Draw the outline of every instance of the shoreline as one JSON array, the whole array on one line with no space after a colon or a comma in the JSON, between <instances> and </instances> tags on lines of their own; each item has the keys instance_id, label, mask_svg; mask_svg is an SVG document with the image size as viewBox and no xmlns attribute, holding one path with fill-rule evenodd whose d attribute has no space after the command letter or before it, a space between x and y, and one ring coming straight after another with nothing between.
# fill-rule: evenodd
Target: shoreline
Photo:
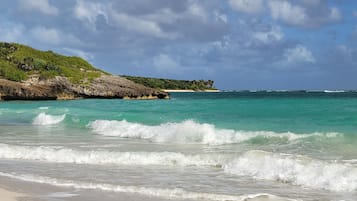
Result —
<instances>
[{"instance_id":1,"label":"shoreline","mask_svg":"<svg viewBox=\"0 0 357 201\"><path fill-rule=\"evenodd\" d=\"M18 193L14 191L10 191L6 189L0 187L0 196L2 201L18 201L19 198L25 196L22 194Z\"/></svg>"},{"instance_id":2,"label":"shoreline","mask_svg":"<svg viewBox=\"0 0 357 201\"><path fill-rule=\"evenodd\" d=\"M210 92L208 93L215 92L220 92L220 90L203 90L199 91L191 90L180 90L166 89L161 90L164 92L171 93L171 92L176 93L176 92L179 93L187 93L202 92Z\"/></svg>"}]
</instances>

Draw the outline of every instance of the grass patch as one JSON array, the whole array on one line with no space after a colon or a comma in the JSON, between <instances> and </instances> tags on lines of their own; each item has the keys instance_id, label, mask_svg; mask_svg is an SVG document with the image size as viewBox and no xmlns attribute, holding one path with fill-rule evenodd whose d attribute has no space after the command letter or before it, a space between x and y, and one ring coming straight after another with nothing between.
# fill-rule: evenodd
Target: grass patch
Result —
<instances>
[{"instance_id":1,"label":"grass patch","mask_svg":"<svg viewBox=\"0 0 357 201\"><path fill-rule=\"evenodd\" d=\"M9 80L18 81L26 80L30 74L39 74L43 78L52 78L56 76L60 76L67 77L73 83L91 82L96 78L101 76L101 74L109 74L94 67L82 58L74 56L64 56L51 51L41 51L27 46L14 43L8 43L0 42L0 76Z\"/></svg>"}]
</instances>

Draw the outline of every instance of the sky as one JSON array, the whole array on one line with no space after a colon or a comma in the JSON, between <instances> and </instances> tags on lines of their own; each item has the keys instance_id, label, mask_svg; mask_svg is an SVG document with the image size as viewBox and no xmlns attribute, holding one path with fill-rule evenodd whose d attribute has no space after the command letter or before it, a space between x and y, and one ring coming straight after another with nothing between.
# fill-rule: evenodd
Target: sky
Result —
<instances>
[{"instance_id":1,"label":"sky","mask_svg":"<svg viewBox=\"0 0 357 201\"><path fill-rule=\"evenodd\" d=\"M23 43L42 50L52 50L61 54L81 56L95 66L113 74L179 79L214 79L216 88L230 90L322 90L357 89L357 1L353 0L1 0L0 5L0 41Z\"/></svg>"}]
</instances>

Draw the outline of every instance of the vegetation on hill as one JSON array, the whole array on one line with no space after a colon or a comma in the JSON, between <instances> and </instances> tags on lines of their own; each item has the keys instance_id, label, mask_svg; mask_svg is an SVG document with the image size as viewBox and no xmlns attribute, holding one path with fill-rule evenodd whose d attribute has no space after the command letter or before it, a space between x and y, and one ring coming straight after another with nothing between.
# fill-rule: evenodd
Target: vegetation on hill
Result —
<instances>
[{"instance_id":1,"label":"vegetation on hill","mask_svg":"<svg viewBox=\"0 0 357 201\"><path fill-rule=\"evenodd\" d=\"M128 76L124 75L123 77L124 77L135 82L143 85L149 87L159 89L183 90L193 90L198 91L215 89L213 85L215 81L211 80L177 80L169 79L151 78L132 76Z\"/></svg>"},{"instance_id":2,"label":"vegetation on hill","mask_svg":"<svg viewBox=\"0 0 357 201\"><path fill-rule=\"evenodd\" d=\"M42 78L51 78L57 76L61 76L69 78L70 81L74 83L87 83L100 76L104 72L95 68L86 61L79 57L71 56L66 56L60 55L51 51L40 51L27 46L14 43L10 43L0 42L0 77L14 81L22 81L27 79L31 75L37 74Z\"/></svg>"}]
</instances>

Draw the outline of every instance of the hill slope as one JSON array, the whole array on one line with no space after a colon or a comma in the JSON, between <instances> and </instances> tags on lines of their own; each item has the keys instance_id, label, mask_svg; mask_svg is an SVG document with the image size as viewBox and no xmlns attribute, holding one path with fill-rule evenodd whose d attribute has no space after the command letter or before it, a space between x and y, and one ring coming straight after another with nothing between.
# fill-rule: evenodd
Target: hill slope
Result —
<instances>
[{"instance_id":1,"label":"hill slope","mask_svg":"<svg viewBox=\"0 0 357 201\"><path fill-rule=\"evenodd\" d=\"M101 70L95 68L86 61L78 57L65 56L49 51L40 51L27 46L14 43L6 43L0 42L0 99L5 100L42 100L88 98L129 98L144 99L167 98L167 94L159 91L133 82L122 77L111 75Z\"/></svg>"},{"instance_id":2,"label":"hill slope","mask_svg":"<svg viewBox=\"0 0 357 201\"><path fill-rule=\"evenodd\" d=\"M71 82L78 83L86 78L92 79L100 76L106 73L94 67L86 61L81 58L73 56L65 56L57 54L51 51L40 51L27 46L14 43L2 43L0 45L0 76L10 80L17 81L26 80L29 75L38 74L42 78L52 78L56 76L61 76L69 78Z\"/></svg>"}]
</instances>

